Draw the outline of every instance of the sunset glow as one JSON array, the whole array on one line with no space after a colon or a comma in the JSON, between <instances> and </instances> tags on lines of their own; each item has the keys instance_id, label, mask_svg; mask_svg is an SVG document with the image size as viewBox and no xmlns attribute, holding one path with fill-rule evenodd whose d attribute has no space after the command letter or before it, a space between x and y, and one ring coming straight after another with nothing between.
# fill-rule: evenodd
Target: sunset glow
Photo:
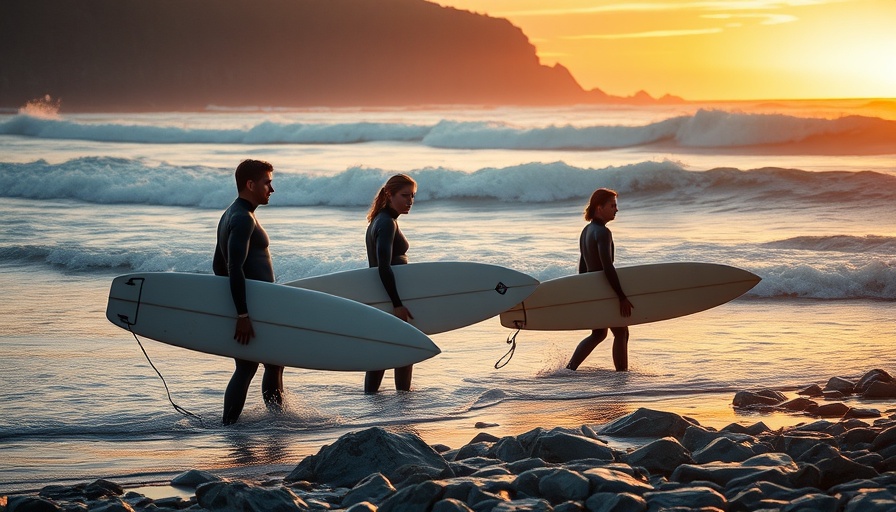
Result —
<instances>
[{"instance_id":1,"label":"sunset glow","mask_svg":"<svg viewBox=\"0 0 896 512\"><path fill-rule=\"evenodd\" d=\"M643 90L656 97L671 94L693 100L734 99L795 99L896 97L896 32L891 28L896 20L896 2L889 0L830 0L680 1L510 0L438 0L439 4L508 19L526 33L545 65L559 63L567 67L585 89L598 88L612 95L627 96Z\"/></svg>"}]
</instances>

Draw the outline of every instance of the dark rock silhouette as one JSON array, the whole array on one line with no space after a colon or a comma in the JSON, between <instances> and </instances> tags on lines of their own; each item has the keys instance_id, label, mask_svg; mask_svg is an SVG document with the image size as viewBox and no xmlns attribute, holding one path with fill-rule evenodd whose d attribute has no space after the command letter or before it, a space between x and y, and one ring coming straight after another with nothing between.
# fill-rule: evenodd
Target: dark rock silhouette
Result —
<instances>
[{"instance_id":1,"label":"dark rock silhouette","mask_svg":"<svg viewBox=\"0 0 896 512\"><path fill-rule=\"evenodd\" d=\"M642 93L630 98L613 98L598 90L584 91L564 66L542 66L525 34L508 21L417 0L5 0L0 3L0 108L14 108L46 93L60 99L64 110L188 110L217 106L381 106L443 104L560 104L619 101L639 103L654 101Z\"/></svg>"}]
</instances>

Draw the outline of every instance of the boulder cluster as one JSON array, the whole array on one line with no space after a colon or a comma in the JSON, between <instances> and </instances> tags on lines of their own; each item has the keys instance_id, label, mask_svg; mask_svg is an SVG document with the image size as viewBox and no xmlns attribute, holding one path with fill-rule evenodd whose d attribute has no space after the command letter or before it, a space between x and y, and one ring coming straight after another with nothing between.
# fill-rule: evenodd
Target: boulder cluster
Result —
<instances>
[{"instance_id":1,"label":"boulder cluster","mask_svg":"<svg viewBox=\"0 0 896 512\"><path fill-rule=\"evenodd\" d=\"M896 399L896 380L884 370L876 369L868 372L856 382L840 377L831 377L823 388L816 383L797 391L798 398L789 399L781 392L769 389L754 391L741 391L736 394L733 403L734 408L768 412L779 411L799 413L819 418L878 418L882 416L881 411L870 407L852 407L842 402L848 399L861 399L865 402L884 399ZM828 403L819 404L818 400L823 400Z\"/></svg>"},{"instance_id":2,"label":"boulder cluster","mask_svg":"<svg viewBox=\"0 0 896 512\"><path fill-rule=\"evenodd\" d=\"M482 432L461 448L428 444L411 432L392 432L376 427L345 435L300 462L290 473L257 481L227 480L199 470L186 471L171 481L171 485L196 489L192 497L153 500L105 480L73 486L51 485L36 493L0 497L0 512L105 512L158 511L283 512L303 511L388 512L675 512L692 511L871 512L896 511L896 415L893 410L870 421L844 413L835 421L821 417L792 427L770 430L762 421L746 427L735 422L719 431L677 414L641 408L604 425L532 430L517 436L498 437ZM885 372L873 371L879 382L885 382Z\"/></svg>"}]
</instances>

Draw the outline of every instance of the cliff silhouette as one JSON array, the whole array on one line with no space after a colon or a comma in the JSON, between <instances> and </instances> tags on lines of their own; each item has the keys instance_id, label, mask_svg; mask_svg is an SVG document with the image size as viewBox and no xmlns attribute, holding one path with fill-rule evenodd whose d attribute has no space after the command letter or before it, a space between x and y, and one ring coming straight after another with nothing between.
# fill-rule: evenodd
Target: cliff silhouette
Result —
<instances>
[{"instance_id":1,"label":"cliff silhouette","mask_svg":"<svg viewBox=\"0 0 896 512\"><path fill-rule=\"evenodd\" d=\"M50 95L61 100L64 110L107 111L198 110L212 105L232 107L385 106L449 104L502 105L536 105L605 102L656 102L644 92L630 98L614 98L596 89L585 92L563 65L542 66L528 37L509 21L418 0L3 0L0 4L0 108L15 108L34 98Z\"/></svg>"}]
</instances>

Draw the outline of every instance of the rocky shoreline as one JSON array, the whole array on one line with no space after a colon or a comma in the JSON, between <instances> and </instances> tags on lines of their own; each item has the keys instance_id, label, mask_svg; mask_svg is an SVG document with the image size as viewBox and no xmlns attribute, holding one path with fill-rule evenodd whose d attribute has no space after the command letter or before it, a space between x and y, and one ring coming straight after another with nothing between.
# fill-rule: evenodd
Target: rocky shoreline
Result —
<instances>
[{"instance_id":1,"label":"rocky shoreline","mask_svg":"<svg viewBox=\"0 0 896 512\"><path fill-rule=\"evenodd\" d=\"M299 463L292 472L250 481L223 478L204 471L188 470L171 480L172 487L195 489L193 496L152 499L107 480L70 486L50 485L35 493L0 496L0 512L102 511L110 512L187 510L281 512L309 510L359 512L483 512L540 511L569 512L750 511L863 512L896 511L896 409L882 412L872 408L855 408L838 401L861 395L865 401L896 396L896 381L883 370L872 370L855 383L835 376L825 386L813 385L799 391L793 400L774 390L740 391L732 402L735 408L790 411L811 416L811 421L773 431L761 422L746 426L735 423L719 430L701 426L697 421L674 413L641 408L604 425L532 430L517 436L496 437L483 432L460 448L427 444L415 434L392 432L376 427L345 435ZM613 440L624 440L637 448L614 449ZM816 398L833 402L820 406Z\"/></svg>"}]
</instances>

